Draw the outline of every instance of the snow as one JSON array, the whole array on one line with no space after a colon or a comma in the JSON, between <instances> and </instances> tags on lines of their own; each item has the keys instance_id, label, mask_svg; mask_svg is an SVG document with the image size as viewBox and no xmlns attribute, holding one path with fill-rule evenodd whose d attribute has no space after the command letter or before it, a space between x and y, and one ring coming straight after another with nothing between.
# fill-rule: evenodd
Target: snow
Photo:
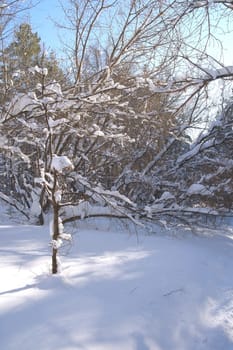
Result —
<instances>
[{"instance_id":1,"label":"snow","mask_svg":"<svg viewBox=\"0 0 233 350\"><path fill-rule=\"evenodd\" d=\"M173 196L170 192L166 191L161 195L162 196L158 199L161 201L173 199L175 199L174 194Z\"/></svg>"},{"instance_id":2,"label":"snow","mask_svg":"<svg viewBox=\"0 0 233 350\"><path fill-rule=\"evenodd\" d=\"M97 215L112 215L114 214L114 210L111 208L106 206L92 205L87 201L83 201L78 204L79 205L73 206L72 205L64 207L63 211L64 211L66 217L70 217L77 216L81 218L82 219L89 216ZM116 210L115 212L118 213Z\"/></svg>"},{"instance_id":3,"label":"snow","mask_svg":"<svg viewBox=\"0 0 233 350\"><path fill-rule=\"evenodd\" d=\"M206 188L207 187L201 184L193 184L188 188L187 193L189 195L196 195L194 194L206 195L210 196L212 195L211 191L210 191Z\"/></svg>"},{"instance_id":4,"label":"snow","mask_svg":"<svg viewBox=\"0 0 233 350\"><path fill-rule=\"evenodd\" d=\"M58 156L54 154L52 158L51 167L52 170L56 170L58 173L62 173L64 170L68 169L72 169L73 167L72 163L67 156Z\"/></svg>"},{"instance_id":5,"label":"snow","mask_svg":"<svg viewBox=\"0 0 233 350\"><path fill-rule=\"evenodd\" d=\"M36 65L37 66L31 67L29 68L29 72L31 72L33 74L37 73L41 75L47 76L48 74L48 69L46 68L41 68Z\"/></svg>"},{"instance_id":6,"label":"snow","mask_svg":"<svg viewBox=\"0 0 233 350\"><path fill-rule=\"evenodd\" d=\"M4 3L0 4L0 9L4 9L4 8L8 7L8 4Z\"/></svg>"},{"instance_id":7,"label":"snow","mask_svg":"<svg viewBox=\"0 0 233 350\"><path fill-rule=\"evenodd\" d=\"M206 5L206 1L193 1L191 4L192 7L198 8Z\"/></svg>"},{"instance_id":8,"label":"snow","mask_svg":"<svg viewBox=\"0 0 233 350\"><path fill-rule=\"evenodd\" d=\"M61 238L60 240L59 237L57 240L53 240L51 241L51 245L54 249L58 249L62 247L63 242Z\"/></svg>"},{"instance_id":9,"label":"snow","mask_svg":"<svg viewBox=\"0 0 233 350\"><path fill-rule=\"evenodd\" d=\"M39 202L39 198L38 194L35 189L31 194L32 198L32 203L30 208L30 212L32 216L38 216L41 212L41 206Z\"/></svg>"},{"instance_id":10,"label":"snow","mask_svg":"<svg viewBox=\"0 0 233 350\"><path fill-rule=\"evenodd\" d=\"M199 138L192 146L190 150L183 154L178 157L176 162L177 164L178 165L182 165L181 164L197 155L199 152L209 148L218 142L214 139L215 138L205 140L205 135L201 135L200 137L200 141Z\"/></svg>"},{"instance_id":11,"label":"snow","mask_svg":"<svg viewBox=\"0 0 233 350\"><path fill-rule=\"evenodd\" d=\"M47 85L45 91L45 95L46 93L49 94L55 94L59 96L62 96L62 90L60 84L55 81L54 82Z\"/></svg>"},{"instance_id":12,"label":"snow","mask_svg":"<svg viewBox=\"0 0 233 350\"><path fill-rule=\"evenodd\" d=\"M61 190L57 190L54 194L55 199L57 203L60 202L61 202L62 196L62 191Z\"/></svg>"},{"instance_id":13,"label":"snow","mask_svg":"<svg viewBox=\"0 0 233 350\"><path fill-rule=\"evenodd\" d=\"M79 349L98 350L217 350L221 349L228 350L233 349L233 282L232 278L233 262L233 227L224 230L222 226L219 231L205 230L196 235L181 231L178 227L167 231L155 228L156 234L136 233L137 229L114 221L80 221L77 227L73 227L73 242L69 251L63 251L61 258L61 274L54 276L49 274L51 248L48 243L48 226L17 226L9 221L0 227L1 250L0 261L0 328L1 350L18 350L22 344L24 350L75 350Z\"/></svg>"},{"instance_id":14,"label":"snow","mask_svg":"<svg viewBox=\"0 0 233 350\"><path fill-rule=\"evenodd\" d=\"M54 128L58 126L62 125L68 122L68 120L64 118L59 119L55 120L50 117L49 116L48 123L50 128Z\"/></svg>"},{"instance_id":15,"label":"snow","mask_svg":"<svg viewBox=\"0 0 233 350\"><path fill-rule=\"evenodd\" d=\"M35 93L32 92L27 94L21 93L20 93L13 97L9 107L9 113L12 115L16 115L21 113L25 111L34 111L32 110L39 106L39 102L36 97Z\"/></svg>"},{"instance_id":16,"label":"snow","mask_svg":"<svg viewBox=\"0 0 233 350\"><path fill-rule=\"evenodd\" d=\"M214 69L207 69L209 68L205 69L205 70L210 77L215 80L215 79L220 78L224 76L229 76L233 75L233 66L228 66L221 68L213 70Z\"/></svg>"},{"instance_id":17,"label":"snow","mask_svg":"<svg viewBox=\"0 0 233 350\"><path fill-rule=\"evenodd\" d=\"M102 136L100 137L105 136L104 132L100 130L96 130L94 133L95 136Z\"/></svg>"},{"instance_id":18,"label":"snow","mask_svg":"<svg viewBox=\"0 0 233 350\"><path fill-rule=\"evenodd\" d=\"M1 135L0 140L0 147L5 147L3 146L7 145L7 139L5 135Z\"/></svg>"},{"instance_id":19,"label":"snow","mask_svg":"<svg viewBox=\"0 0 233 350\"><path fill-rule=\"evenodd\" d=\"M71 241L72 239L72 235L67 233L63 233L59 235L60 238L64 240Z\"/></svg>"}]
</instances>

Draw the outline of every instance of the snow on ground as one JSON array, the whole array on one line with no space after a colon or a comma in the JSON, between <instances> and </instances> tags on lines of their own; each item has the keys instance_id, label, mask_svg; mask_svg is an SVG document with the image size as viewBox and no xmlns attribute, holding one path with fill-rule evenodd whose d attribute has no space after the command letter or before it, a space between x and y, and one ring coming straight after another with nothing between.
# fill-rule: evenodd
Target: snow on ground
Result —
<instances>
[{"instance_id":1,"label":"snow on ground","mask_svg":"<svg viewBox=\"0 0 233 350\"><path fill-rule=\"evenodd\" d=\"M112 227L79 226L73 230L74 240L71 248L66 250L61 258L62 270L58 276L49 275L50 258L49 237L49 227L5 225L0 226L0 338L1 350L148 350L229 350L233 348L233 231L229 230L225 233L202 235L162 233L152 235L128 233L124 226Z\"/></svg>"}]
</instances>

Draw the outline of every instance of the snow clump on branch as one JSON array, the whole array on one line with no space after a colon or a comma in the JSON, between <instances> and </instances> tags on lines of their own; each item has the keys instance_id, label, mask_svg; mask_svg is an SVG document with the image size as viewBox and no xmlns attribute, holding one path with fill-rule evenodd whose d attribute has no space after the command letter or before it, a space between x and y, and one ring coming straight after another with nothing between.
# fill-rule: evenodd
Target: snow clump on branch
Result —
<instances>
[{"instance_id":1,"label":"snow clump on branch","mask_svg":"<svg viewBox=\"0 0 233 350\"><path fill-rule=\"evenodd\" d=\"M40 103L39 102L37 99L36 94L33 92L27 93L29 94L20 93L13 97L13 98L10 103L8 112L12 115L14 116L26 111L29 112L33 111Z\"/></svg>"},{"instance_id":2,"label":"snow clump on branch","mask_svg":"<svg viewBox=\"0 0 233 350\"><path fill-rule=\"evenodd\" d=\"M51 167L51 169L59 173L63 173L62 172L67 170L71 170L73 169L73 165L69 158L66 156L58 156L54 154L52 158Z\"/></svg>"},{"instance_id":3,"label":"snow clump on branch","mask_svg":"<svg viewBox=\"0 0 233 350\"><path fill-rule=\"evenodd\" d=\"M47 76L48 74L48 69L46 68L41 68L36 65L37 66L31 67L29 68L29 72L33 74L33 75L37 73L41 75Z\"/></svg>"}]
</instances>

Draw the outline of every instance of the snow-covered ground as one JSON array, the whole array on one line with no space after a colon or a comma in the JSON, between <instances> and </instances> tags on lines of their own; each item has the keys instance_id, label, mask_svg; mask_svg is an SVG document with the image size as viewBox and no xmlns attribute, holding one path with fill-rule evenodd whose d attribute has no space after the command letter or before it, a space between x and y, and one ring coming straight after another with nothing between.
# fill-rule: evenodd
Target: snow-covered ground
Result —
<instances>
[{"instance_id":1,"label":"snow-covered ground","mask_svg":"<svg viewBox=\"0 0 233 350\"><path fill-rule=\"evenodd\" d=\"M71 247L66 249L61 257L62 271L58 276L49 275L50 262L49 227L6 225L0 226L0 350L179 350L233 350L233 230L221 232L196 235L190 233L174 235L172 229L167 233L150 235L129 233L123 225L104 225L98 227L83 224L73 229L74 239Z\"/></svg>"}]
</instances>

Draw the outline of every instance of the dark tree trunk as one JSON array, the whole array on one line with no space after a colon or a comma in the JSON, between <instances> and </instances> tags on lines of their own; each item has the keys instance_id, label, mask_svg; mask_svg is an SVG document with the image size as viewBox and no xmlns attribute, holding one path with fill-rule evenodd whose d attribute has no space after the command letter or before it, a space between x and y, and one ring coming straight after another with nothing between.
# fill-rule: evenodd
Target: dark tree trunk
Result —
<instances>
[{"instance_id":1,"label":"dark tree trunk","mask_svg":"<svg viewBox=\"0 0 233 350\"><path fill-rule=\"evenodd\" d=\"M60 233L59 228L59 210L60 208L58 203L57 203L55 195L57 186L57 174L58 173L54 172L54 185L52 191L52 197L53 217L53 241L57 241ZM58 264L57 259L58 249L55 244L53 244L52 261L52 273L55 274L58 272Z\"/></svg>"},{"instance_id":2,"label":"dark tree trunk","mask_svg":"<svg viewBox=\"0 0 233 350\"><path fill-rule=\"evenodd\" d=\"M53 248L52 257L52 274L57 274L58 270L57 255L58 250L55 248Z\"/></svg>"},{"instance_id":3,"label":"dark tree trunk","mask_svg":"<svg viewBox=\"0 0 233 350\"><path fill-rule=\"evenodd\" d=\"M57 241L59 236L59 206L57 203L53 203L53 235L52 239L55 241ZM58 267L57 256L58 250L53 244L52 257L52 273L55 274L58 272Z\"/></svg>"}]
</instances>

